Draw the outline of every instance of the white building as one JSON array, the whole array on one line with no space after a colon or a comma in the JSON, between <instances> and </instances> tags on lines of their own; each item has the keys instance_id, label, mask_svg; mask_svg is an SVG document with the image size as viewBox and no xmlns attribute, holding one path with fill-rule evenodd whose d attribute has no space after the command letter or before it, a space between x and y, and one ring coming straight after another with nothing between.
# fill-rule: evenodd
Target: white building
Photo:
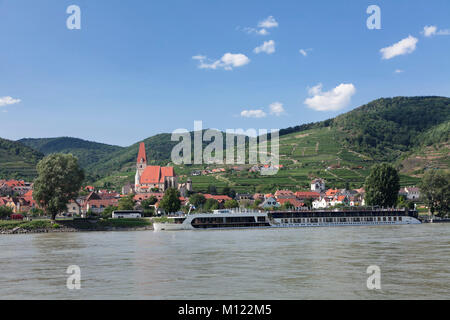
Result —
<instances>
[{"instance_id":1,"label":"white building","mask_svg":"<svg viewBox=\"0 0 450 320\"><path fill-rule=\"evenodd\" d=\"M399 192L399 195L403 195L408 200L416 200L420 199L420 189L416 187L404 187L406 188L401 188Z\"/></svg>"},{"instance_id":2,"label":"white building","mask_svg":"<svg viewBox=\"0 0 450 320\"><path fill-rule=\"evenodd\" d=\"M311 191L319 192L320 193L325 191L326 190L325 185L325 181L322 179L314 179L311 183Z\"/></svg>"},{"instance_id":3,"label":"white building","mask_svg":"<svg viewBox=\"0 0 450 320\"><path fill-rule=\"evenodd\" d=\"M324 209L330 206L330 204L327 198L323 197L322 199L316 200L312 202L312 205L314 209Z\"/></svg>"},{"instance_id":4,"label":"white building","mask_svg":"<svg viewBox=\"0 0 450 320\"><path fill-rule=\"evenodd\" d=\"M266 209L272 207L280 207L280 205L274 197L269 197L264 200L264 202L259 206Z\"/></svg>"}]
</instances>

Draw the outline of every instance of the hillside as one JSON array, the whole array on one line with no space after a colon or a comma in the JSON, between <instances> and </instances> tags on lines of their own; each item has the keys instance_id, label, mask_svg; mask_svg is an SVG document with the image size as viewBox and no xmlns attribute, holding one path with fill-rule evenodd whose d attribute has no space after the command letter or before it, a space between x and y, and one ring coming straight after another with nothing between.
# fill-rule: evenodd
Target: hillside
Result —
<instances>
[{"instance_id":1,"label":"hillside","mask_svg":"<svg viewBox=\"0 0 450 320\"><path fill-rule=\"evenodd\" d=\"M76 138L66 137L61 137L57 138L39 138L35 139L29 138L22 139L17 141L46 155L54 153L70 153L77 157L81 166L87 168L107 159L113 154L123 148L118 146L108 145L106 144L88 141Z\"/></svg>"},{"instance_id":2,"label":"hillside","mask_svg":"<svg viewBox=\"0 0 450 320\"><path fill-rule=\"evenodd\" d=\"M7 179L11 178L24 179L32 179L36 173L36 169L35 167L37 163L43 156L43 154L32 149L20 143L0 138L0 179Z\"/></svg>"},{"instance_id":3,"label":"hillside","mask_svg":"<svg viewBox=\"0 0 450 320\"><path fill-rule=\"evenodd\" d=\"M355 148L360 152L375 156L379 159L389 161L395 161L401 154L414 148L423 146L425 142L429 145L439 142L435 139L448 138L448 134L443 136L441 130L437 134L430 133L426 136L423 134L432 128L450 120L450 99L442 97L397 97L386 99L379 99L337 117L332 121L331 125L340 131L339 139L347 145Z\"/></svg>"}]
</instances>

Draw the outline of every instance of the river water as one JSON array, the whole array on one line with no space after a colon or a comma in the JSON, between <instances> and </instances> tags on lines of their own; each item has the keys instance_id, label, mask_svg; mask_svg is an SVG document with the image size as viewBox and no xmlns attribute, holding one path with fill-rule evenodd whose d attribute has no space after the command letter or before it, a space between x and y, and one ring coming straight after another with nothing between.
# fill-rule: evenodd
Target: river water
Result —
<instances>
[{"instance_id":1,"label":"river water","mask_svg":"<svg viewBox=\"0 0 450 320\"><path fill-rule=\"evenodd\" d=\"M450 224L425 224L427 225L340 227L246 230L157 232L149 231L125 232L103 232L0 235L0 298L5 299L450 299ZM81 270L81 290L69 290L66 285L69 265L78 265ZM379 266L381 273L381 290L371 290L367 289L367 268L372 265Z\"/></svg>"}]
</instances>

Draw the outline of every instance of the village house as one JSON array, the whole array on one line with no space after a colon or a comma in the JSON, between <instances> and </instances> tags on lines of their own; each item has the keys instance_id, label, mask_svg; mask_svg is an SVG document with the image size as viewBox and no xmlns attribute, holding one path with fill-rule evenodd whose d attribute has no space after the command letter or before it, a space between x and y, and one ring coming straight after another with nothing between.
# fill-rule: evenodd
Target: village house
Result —
<instances>
[{"instance_id":1,"label":"village house","mask_svg":"<svg viewBox=\"0 0 450 320\"><path fill-rule=\"evenodd\" d=\"M332 207L338 205L342 205L347 206L349 205L349 201L347 196L343 195L336 195L329 203L330 206Z\"/></svg>"},{"instance_id":2,"label":"village house","mask_svg":"<svg viewBox=\"0 0 450 320\"><path fill-rule=\"evenodd\" d=\"M82 207L77 201L71 200L67 205L67 213L72 216L82 216Z\"/></svg>"},{"instance_id":3,"label":"village house","mask_svg":"<svg viewBox=\"0 0 450 320\"><path fill-rule=\"evenodd\" d=\"M95 214L100 214L109 206L117 206L118 204L118 200L116 199L92 199L86 202L86 212L90 211Z\"/></svg>"},{"instance_id":4,"label":"village house","mask_svg":"<svg viewBox=\"0 0 450 320\"><path fill-rule=\"evenodd\" d=\"M270 196L266 198L265 199L259 206L265 209L266 209L274 207L274 208L278 208L281 206L280 204L275 197L271 196Z\"/></svg>"},{"instance_id":5,"label":"village house","mask_svg":"<svg viewBox=\"0 0 450 320\"><path fill-rule=\"evenodd\" d=\"M289 190L277 190L274 195L276 199L290 199L295 198L295 194L291 191Z\"/></svg>"},{"instance_id":6,"label":"village house","mask_svg":"<svg viewBox=\"0 0 450 320\"><path fill-rule=\"evenodd\" d=\"M219 195L203 194L206 200L211 199L213 199L219 202L219 204L223 204L224 203L228 200L232 200L232 198L226 195Z\"/></svg>"},{"instance_id":7,"label":"village house","mask_svg":"<svg viewBox=\"0 0 450 320\"><path fill-rule=\"evenodd\" d=\"M25 194L29 191L32 190L32 183L23 181L24 180L2 180L0 183L0 194L3 195L9 195L11 196L16 195L21 196Z\"/></svg>"},{"instance_id":8,"label":"village house","mask_svg":"<svg viewBox=\"0 0 450 320\"><path fill-rule=\"evenodd\" d=\"M292 210L300 210L305 209L305 205L304 203L297 199L287 198L283 198L285 199L278 199L278 203L282 206L286 204L286 203L290 203L293 207Z\"/></svg>"},{"instance_id":9,"label":"village house","mask_svg":"<svg viewBox=\"0 0 450 320\"><path fill-rule=\"evenodd\" d=\"M81 215L84 217L88 211L90 211L95 214L99 214L103 212L106 207L110 206L118 206L118 201L120 197L115 193L111 193L107 192L99 193L91 192L80 205L81 205ZM115 194L117 196L111 196Z\"/></svg>"},{"instance_id":10,"label":"village house","mask_svg":"<svg viewBox=\"0 0 450 320\"><path fill-rule=\"evenodd\" d=\"M322 199L318 199L312 202L312 205L314 209L324 209L329 207L330 205L330 200L328 198L324 197L320 198Z\"/></svg>"},{"instance_id":11,"label":"village house","mask_svg":"<svg viewBox=\"0 0 450 320\"><path fill-rule=\"evenodd\" d=\"M325 191L326 187L325 185L325 181L322 179L314 179L311 183L311 191L317 192L320 193L324 191Z\"/></svg>"},{"instance_id":12,"label":"village house","mask_svg":"<svg viewBox=\"0 0 450 320\"><path fill-rule=\"evenodd\" d=\"M400 195L404 196L407 200L416 201L420 199L420 189L416 187L405 187L400 189L399 194Z\"/></svg>"},{"instance_id":13,"label":"village house","mask_svg":"<svg viewBox=\"0 0 450 320\"><path fill-rule=\"evenodd\" d=\"M316 200L320 198L320 193L312 191L298 191L296 192L295 193L295 197L300 200L304 201L306 199L311 199Z\"/></svg>"}]
</instances>

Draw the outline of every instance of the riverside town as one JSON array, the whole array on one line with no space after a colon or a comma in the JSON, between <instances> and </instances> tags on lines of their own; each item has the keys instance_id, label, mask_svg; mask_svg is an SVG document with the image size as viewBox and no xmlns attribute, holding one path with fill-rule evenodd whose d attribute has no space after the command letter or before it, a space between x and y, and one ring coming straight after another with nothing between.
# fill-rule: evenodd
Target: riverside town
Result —
<instances>
[{"instance_id":1,"label":"riverside town","mask_svg":"<svg viewBox=\"0 0 450 320\"><path fill-rule=\"evenodd\" d=\"M4 0L0 2L1 69L0 94L0 300L17 300L22 306L29 300L144 300L144 312L183 319L281 318L283 310L292 315L316 306L300 304L304 300L362 300L450 300L448 265L450 258L450 61L450 2L442 0L378 1L370 4L359 1L238 0L218 1L42 1ZM108 310L119 310L119 303Z\"/></svg>"}]
</instances>

